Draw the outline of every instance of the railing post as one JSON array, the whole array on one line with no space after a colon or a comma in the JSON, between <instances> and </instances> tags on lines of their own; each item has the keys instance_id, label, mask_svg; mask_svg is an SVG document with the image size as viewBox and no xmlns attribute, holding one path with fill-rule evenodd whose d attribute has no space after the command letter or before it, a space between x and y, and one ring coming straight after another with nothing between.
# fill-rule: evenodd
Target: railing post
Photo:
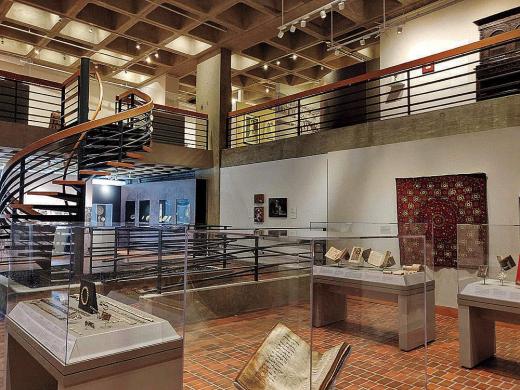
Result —
<instances>
[{"instance_id":1,"label":"railing post","mask_svg":"<svg viewBox=\"0 0 520 390\"><path fill-rule=\"evenodd\" d=\"M158 257L157 272L158 270L157 279L157 289L158 293L162 293L162 252L163 238L162 229L159 229L158 242Z\"/></svg>"},{"instance_id":2,"label":"railing post","mask_svg":"<svg viewBox=\"0 0 520 390\"><path fill-rule=\"evenodd\" d=\"M298 99L297 104L297 135L300 136L301 134L301 101L302 100Z\"/></svg>"},{"instance_id":3,"label":"railing post","mask_svg":"<svg viewBox=\"0 0 520 390\"><path fill-rule=\"evenodd\" d=\"M255 237L255 242L254 255L255 261L254 276L254 280L257 281L259 280L259 251L258 247L259 243L259 238L257 237Z\"/></svg>"},{"instance_id":4,"label":"railing post","mask_svg":"<svg viewBox=\"0 0 520 390\"><path fill-rule=\"evenodd\" d=\"M410 70L407 70L407 110L408 115L411 115L411 98L410 94L411 90L410 85Z\"/></svg>"},{"instance_id":5,"label":"railing post","mask_svg":"<svg viewBox=\"0 0 520 390\"><path fill-rule=\"evenodd\" d=\"M92 275L93 271L93 251L94 247L93 232L93 228L91 227L89 227L90 243L90 255L89 253L90 258L89 263L90 261L89 270L89 275Z\"/></svg>"},{"instance_id":6,"label":"railing post","mask_svg":"<svg viewBox=\"0 0 520 390\"><path fill-rule=\"evenodd\" d=\"M78 107L78 123L83 123L88 121L89 109L89 99L90 95L89 93L90 71L90 59L86 57L81 57L80 73L78 87L79 102Z\"/></svg>"},{"instance_id":7,"label":"railing post","mask_svg":"<svg viewBox=\"0 0 520 390\"><path fill-rule=\"evenodd\" d=\"M60 119L61 129L64 129L65 125L65 102L66 90L66 86L63 85L61 88L61 114Z\"/></svg>"},{"instance_id":8,"label":"railing post","mask_svg":"<svg viewBox=\"0 0 520 390\"><path fill-rule=\"evenodd\" d=\"M18 81L15 81L14 100L14 121L16 124L17 120L18 104Z\"/></svg>"},{"instance_id":9,"label":"railing post","mask_svg":"<svg viewBox=\"0 0 520 390\"><path fill-rule=\"evenodd\" d=\"M23 158L20 163L20 169L19 184L18 203L22 204L24 203L25 177L25 158ZM17 210L15 209L13 214L17 214Z\"/></svg>"}]
</instances>

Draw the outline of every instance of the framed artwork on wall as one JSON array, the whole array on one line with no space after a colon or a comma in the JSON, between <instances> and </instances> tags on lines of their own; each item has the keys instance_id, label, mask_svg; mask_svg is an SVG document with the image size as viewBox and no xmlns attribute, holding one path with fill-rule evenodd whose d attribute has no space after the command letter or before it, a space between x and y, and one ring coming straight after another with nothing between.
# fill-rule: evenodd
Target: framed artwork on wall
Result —
<instances>
[{"instance_id":1,"label":"framed artwork on wall","mask_svg":"<svg viewBox=\"0 0 520 390\"><path fill-rule=\"evenodd\" d=\"M263 223L264 221L264 207L262 206L258 206L254 207L254 222L257 223Z\"/></svg>"},{"instance_id":2,"label":"framed artwork on wall","mask_svg":"<svg viewBox=\"0 0 520 390\"><path fill-rule=\"evenodd\" d=\"M259 144L260 127L259 118L248 114L245 118L245 130L244 143L249 144Z\"/></svg>"},{"instance_id":3,"label":"framed artwork on wall","mask_svg":"<svg viewBox=\"0 0 520 390\"><path fill-rule=\"evenodd\" d=\"M254 203L257 204L264 204L265 200L265 195L263 194L255 194L254 197Z\"/></svg>"},{"instance_id":4,"label":"framed artwork on wall","mask_svg":"<svg viewBox=\"0 0 520 390\"><path fill-rule=\"evenodd\" d=\"M269 201L269 217L276 218L287 218L287 198L270 198Z\"/></svg>"},{"instance_id":5,"label":"framed artwork on wall","mask_svg":"<svg viewBox=\"0 0 520 390\"><path fill-rule=\"evenodd\" d=\"M190 224L191 220L191 205L189 199L178 199L176 202L176 223L179 224L186 224L184 225Z\"/></svg>"}]
</instances>

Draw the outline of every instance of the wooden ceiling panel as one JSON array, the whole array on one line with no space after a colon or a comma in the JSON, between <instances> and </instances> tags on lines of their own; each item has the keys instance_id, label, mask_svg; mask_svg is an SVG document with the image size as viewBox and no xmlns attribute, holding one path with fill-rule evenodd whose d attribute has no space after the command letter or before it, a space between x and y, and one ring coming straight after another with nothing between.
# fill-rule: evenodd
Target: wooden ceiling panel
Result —
<instances>
[{"instance_id":1,"label":"wooden ceiling panel","mask_svg":"<svg viewBox=\"0 0 520 390\"><path fill-rule=\"evenodd\" d=\"M176 29L177 30L181 30L188 26L193 24L199 19L197 15L187 11L168 3L162 3L161 6L156 8L151 12L147 16L148 19L154 21L163 25L167 27Z\"/></svg>"},{"instance_id":2,"label":"wooden ceiling panel","mask_svg":"<svg viewBox=\"0 0 520 390\"><path fill-rule=\"evenodd\" d=\"M228 29L224 26L214 22L208 21L203 24L201 24L195 28L189 31L191 35L197 38L208 41L214 44L221 42L227 34Z\"/></svg>"},{"instance_id":3,"label":"wooden ceiling panel","mask_svg":"<svg viewBox=\"0 0 520 390\"><path fill-rule=\"evenodd\" d=\"M99 0L100 2L117 8L121 10L129 13L136 14L140 13L146 7L148 3L146 0Z\"/></svg>"},{"instance_id":4,"label":"wooden ceiling panel","mask_svg":"<svg viewBox=\"0 0 520 390\"><path fill-rule=\"evenodd\" d=\"M92 3L88 3L77 15L77 18L85 22L99 26L106 29L113 30L117 30L128 21L130 17L106 8L97 5Z\"/></svg>"},{"instance_id":5,"label":"wooden ceiling panel","mask_svg":"<svg viewBox=\"0 0 520 390\"><path fill-rule=\"evenodd\" d=\"M244 3L239 2L234 5L218 15L218 19L226 23L234 25L234 26L243 30L247 30L256 25L261 24L269 16Z\"/></svg>"},{"instance_id":6,"label":"wooden ceiling panel","mask_svg":"<svg viewBox=\"0 0 520 390\"><path fill-rule=\"evenodd\" d=\"M139 22L135 24L130 28L125 33L136 38L142 41L146 41L154 44L158 44L173 36L173 33L167 30L145 22Z\"/></svg>"},{"instance_id":7,"label":"wooden ceiling panel","mask_svg":"<svg viewBox=\"0 0 520 390\"><path fill-rule=\"evenodd\" d=\"M263 61L270 61L285 55L287 52L270 44L265 42L262 42L249 48L242 51L245 54L259 59Z\"/></svg>"}]
</instances>

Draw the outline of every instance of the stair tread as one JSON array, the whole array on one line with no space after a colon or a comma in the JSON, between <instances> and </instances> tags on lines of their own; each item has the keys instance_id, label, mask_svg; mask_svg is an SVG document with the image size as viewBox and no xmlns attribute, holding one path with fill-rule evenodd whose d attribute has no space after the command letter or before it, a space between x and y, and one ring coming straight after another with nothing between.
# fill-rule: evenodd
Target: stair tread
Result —
<instances>
[{"instance_id":1,"label":"stair tread","mask_svg":"<svg viewBox=\"0 0 520 390\"><path fill-rule=\"evenodd\" d=\"M152 148L149 146L144 145L142 148L145 152L152 152Z\"/></svg>"},{"instance_id":2,"label":"stair tread","mask_svg":"<svg viewBox=\"0 0 520 390\"><path fill-rule=\"evenodd\" d=\"M113 161L110 161L106 162L106 165L113 167L120 168L134 168L135 166L134 164L125 162Z\"/></svg>"},{"instance_id":3,"label":"stair tread","mask_svg":"<svg viewBox=\"0 0 520 390\"><path fill-rule=\"evenodd\" d=\"M129 158L141 160L145 158L142 154L134 152L126 152L126 156Z\"/></svg>"},{"instance_id":4,"label":"stair tread","mask_svg":"<svg viewBox=\"0 0 520 390\"><path fill-rule=\"evenodd\" d=\"M100 171L88 169L84 169L79 171L80 175L104 176L108 176L112 174L111 173L107 171Z\"/></svg>"},{"instance_id":5,"label":"stair tread","mask_svg":"<svg viewBox=\"0 0 520 390\"><path fill-rule=\"evenodd\" d=\"M17 203L12 203L11 206L14 209L21 210L27 214L37 216L35 215L40 215L42 214L33 209L32 205L23 204Z\"/></svg>"},{"instance_id":6,"label":"stair tread","mask_svg":"<svg viewBox=\"0 0 520 390\"><path fill-rule=\"evenodd\" d=\"M58 185L63 185L80 186L84 186L86 182L82 180L70 180L56 179L58 180L53 180L53 182L51 183Z\"/></svg>"}]
</instances>

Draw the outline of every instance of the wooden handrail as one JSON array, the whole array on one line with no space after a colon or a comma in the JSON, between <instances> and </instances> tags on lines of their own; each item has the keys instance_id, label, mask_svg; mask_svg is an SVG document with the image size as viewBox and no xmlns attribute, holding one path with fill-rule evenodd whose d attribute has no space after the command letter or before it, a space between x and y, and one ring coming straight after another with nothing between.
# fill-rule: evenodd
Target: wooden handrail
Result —
<instances>
[{"instance_id":1,"label":"wooden handrail","mask_svg":"<svg viewBox=\"0 0 520 390\"><path fill-rule=\"evenodd\" d=\"M62 84L48 80L41 79L29 76L26 76L6 71L0 70L0 77L2 77L13 80L18 81L44 86L56 89L61 89Z\"/></svg>"},{"instance_id":2,"label":"wooden handrail","mask_svg":"<svg viewBox=\"0 0 520 390\"><path fill-rule=\"evenodd\" d=\"M100 111L101 111L103 99L104 95L103 86L99 72L95 71L95 76L98 82L100 91L99 96L98 104L94 113L91 120L95 120L97 117Z\"/></svg>"},{"instance_id":3,"label":"wooden handrail","mask_svg":"<svg viewBox=\"0 0 520 390\"><path fill-rule=\"evenodd\" d=\"M126 91L121 94L116 96L116 100L121 100L128 96L133 94L134 95L138 96L145 100L150 99L151 99L148 95L137 89L133 88Z\"/></svg>"},{"instance_id":4,"label":"wooden handrail","mask_svg":"<svg viewBox=\"0 0 520 390\"><path fill-rule=\"evenodd\" d=\"M86 132L93 129L124 120L143 114L152 110L154 105L152 99L147 95L139 91L139 96L143 98L146 102L145 104L117 114L83 123L58 132L45 137L29 145L15 154L6 164L4 172L17 162L34 152L48 145L63 139Z\"/></svg>"},{"instance_id":5,"label":"wooden handrail","mask_svg":"<svg viewBox=\"0 0 520 390\"><path fill-rule=\"evenodd\" d=\"M452 49L447 50L431 55L376 71L369 72L361 75L304 91L296 94L290 95L253 106L227 113L230 118L281 105L300 99L333 91L357 83L387 76L412 68L416 68L425 65L431 64L457 56L469 53L512 40L520 38L520 28L512 31L507 32Z\"/></svg>"},{"instance_id":6,"label":"wooden handrail","mask_svg":"<svg viewBox=\"0 0 520 390\"><path fill-rule=\"evenodd\" d=\"M168 112L182 114L187 116L196 117L204 119L205 119L209 118L207 114L194 111L177 108L165 105L154 104L154 108L159 110L168 111Z\"/></svg>"},{"instance_id":7,"label":"wooden handrail","mask_svg":"<svg viewBox=\"0 0 520 390\"><path fill-rule=\"evenodd\" d=\"M61 82L61 87L66 87L70 84L80 76L80 72L79 70L70 75L62 84Z\"/></svg>"}]
</instances>

